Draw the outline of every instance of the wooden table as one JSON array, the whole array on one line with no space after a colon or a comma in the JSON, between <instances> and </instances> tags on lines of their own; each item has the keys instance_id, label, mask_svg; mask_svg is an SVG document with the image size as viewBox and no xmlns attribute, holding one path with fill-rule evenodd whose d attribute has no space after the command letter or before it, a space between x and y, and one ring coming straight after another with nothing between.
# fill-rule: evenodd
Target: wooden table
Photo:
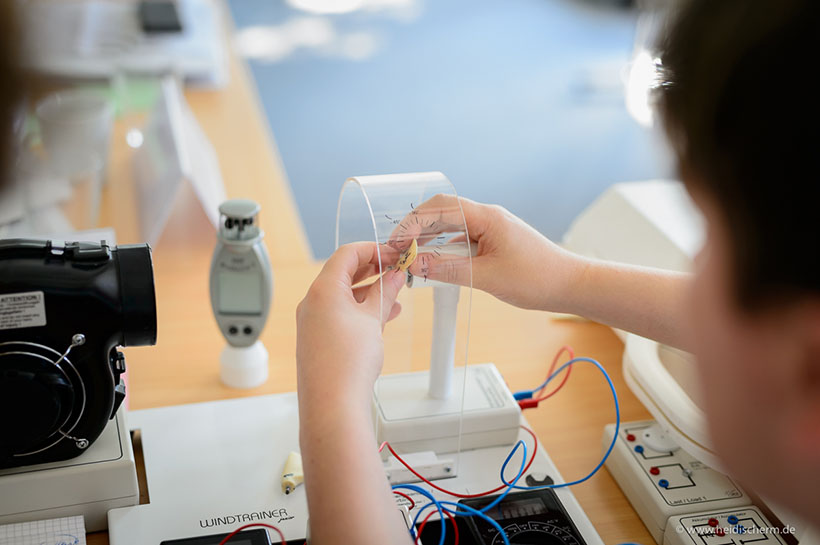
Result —
<instances>
[{"instance_id":1,"label":"wooden table","mask_svg":"<svg viewBox=\"0 0 820 545\"><path fill-rule=\"evenodd\" d=\"M245 392L222 386L218 374L218 355L224 342L212 317L208 292L208 270L216 235L189 188L184 191L154 252L158 313L158 345L127 349L128 402L131 410L295 390L295 309L321 265L311 260L307 243L273 139L245 64L231 53L229 86L221 90L186 90L187 101L216 149L229 197L249 197L262 204L261 221L274 270L275 284L272 313L261 338L270 353L270 379L262 386ZM469 362L494 361L513 390L531 387L542 379L553 355L563 344L571 344L578 354L596 358L606 366L619 393L623 420L643 419L649 415L623 382L621 371L622 343L608 327L510 307L485 294L474 291ZM593 366L579 366L561 393L525 415L565 478L576 478L587 473L601 457L602 426L614 420L613 405L605 382ZM652 544L652 539L607 471L572 489L606 544L633 542ZM101 224L115 226L119 243L139 242L129 150L124 144L125 125L116 125L108 185L105 190ZM407 327L420 332L430 330L429 299L415 294L412 314L387 330L387 350L402 344ZM90 544L108 544L106 532L88 535ZM415 354L413 368L423 365L424 354Z\"/></svg>"}]
</instances>

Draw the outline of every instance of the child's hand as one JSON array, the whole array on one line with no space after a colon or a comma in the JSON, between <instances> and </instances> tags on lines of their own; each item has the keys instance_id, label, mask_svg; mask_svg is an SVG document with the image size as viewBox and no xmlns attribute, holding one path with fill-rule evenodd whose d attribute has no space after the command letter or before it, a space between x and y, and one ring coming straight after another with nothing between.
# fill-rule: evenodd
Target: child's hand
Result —
<instances>
[{"instance_id":1,"label":"child's hand","mask_svg":"<svg viewBox=\"0 0 820 545\"><path fill-rule=\"evenodd\" d=\"M300 447L303 459L308 508L313 520L322 521L311 526L312 540L317 543L400 544L412 545L406 527L396 515L396 504L384 473L371 420L371 399L373 385L381 369L383 358L382 327L401 310L396 300L406 275L393 269L382 276L383 291L379 287L379 282L355 288L355 284L379 272L376 243L352 243L339 248L324 266L297 310L297 350ZM399 255L393 248L381 247L382 269L397 262ZM350 501L351 490L356 492L356 501Z\"/></svg>"},{"instance_id":2,"label":"child's hand","mask_svg":"<svg viewBox=\"0 0 820 545\"><path fill-rule=\"evenodd\" d=\"M562 296L567 292L575 271L580 268L581 260L576 256L562 249L502 207L477 203L468 199L445 195L437 195L414 209L411 220L402 222L403 228L396 233L393 247L401 251L416 237L420 247L435 240L437 232L453 231L455 226L461 226L466 221L469 238L478 244L476 256L472 259L472 277L473 287L486 291L504 301L523 308L546 310L563 310ZM466 258L444 253L422 253L409 269L416 276L468 286L470 281Z\"/></svg>"},{"instance_id":3,"label":"child's hand","mask_svg":"<svg viewBox=\"0 0 820 545\"><path fill-rule=\"evenodd\" d=\"M404 274L397 271L389 271L382 276L383 293L380 293L378 278L373 284L354 288L355 284L379 272L375 243L346 244L339 248L327 262L297 309L297 359L300 402L305 397L324 400L323 407L331 406L334 401L349 403L353 400L369 404L372 387L380 372L383 360L383 347L382 332L385 322L396 316L401 310L396 298L404 281ZM381 247L383 270L398 259L398 253L388 248ZM380 318L380 302L382 303L384 316Z\"/></svg>"}]
</instances>

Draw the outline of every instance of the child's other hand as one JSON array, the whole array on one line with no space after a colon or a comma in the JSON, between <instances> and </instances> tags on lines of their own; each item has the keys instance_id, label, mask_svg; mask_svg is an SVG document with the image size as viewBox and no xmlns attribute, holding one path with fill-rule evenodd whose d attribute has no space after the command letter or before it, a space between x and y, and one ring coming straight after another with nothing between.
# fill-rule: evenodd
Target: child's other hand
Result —
<instances>
[{"instance_id":1,"label":"child's other hand","mask_svg":"<svg viewBox=\"0 0 820 545\"><path fill-rule=\"evenodd\" d=\"M340 247L327 262L297 309L297 351L299 401L323 399L322 407L333 406L334 402L346 404L358 402L369 410L370 394L374 383L380 372L383 360L382 330L386 322L398 315L401 305L395 300L404 281L404 274L397 271L389 271L383 275L383 294L380 290L378 278L374 283L354 288L355 284L378 273L378 260L375 243L352 243ZM398 253L381 247L383 269L397 260ZM380 316L380 302L382 303L384 317Z\"/></svg>"},{"instance_id":2,"label":"child's other hand","mask_svg":"<svg viewBox=\"0 0 820 545\"><path fill-rule=\"evenodd\" d=\"M522 308L559 311L563 306L562 300L581 261L578 257L562 249L502 207L477 203L468 199L445 195L437 195L417 207L411 215L417 217L401 223L406 227L396 234L396 248L400 251L414 238L418 239L420 247L435 240L437 231L445 232L466 223L470 240L477 243L477 252L472 261L472 277L473 287L483 290L506 302ZM422 253L409 269L414 275L440 281L469 286L470 278L465 258L444 253Z\"/></svg>"}]
</instances>

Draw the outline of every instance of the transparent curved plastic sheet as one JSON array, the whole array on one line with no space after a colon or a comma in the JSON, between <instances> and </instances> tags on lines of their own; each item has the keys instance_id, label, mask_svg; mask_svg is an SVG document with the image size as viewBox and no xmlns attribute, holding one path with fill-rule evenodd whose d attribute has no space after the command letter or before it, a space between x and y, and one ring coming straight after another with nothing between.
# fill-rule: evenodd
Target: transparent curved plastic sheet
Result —
<instances>
[{"instance_id":1,"label":"transparent curved plastic sheet","mask_svg":"<svg viewBox=\"0 0 820 545\"><path fill-rule=\"evenodd\" d=\"M374 389L374 421L380 441L387 440L399 454L432 451L456 464L461 445L461 422L463 413L471 299L471 247L462 209L453 186L440 172L355 177L348 179L341 190L337 212L336 247L352 243L373 245L374 276L362 283L378 282L382 291L382 274L399 267L405 276L405 285L397 298L402 310L384 329L384 366ZM380 313L385 317L392 311L382 303ZM429 476L440 477L433 470Z\"/></svg>"}]
</instances>

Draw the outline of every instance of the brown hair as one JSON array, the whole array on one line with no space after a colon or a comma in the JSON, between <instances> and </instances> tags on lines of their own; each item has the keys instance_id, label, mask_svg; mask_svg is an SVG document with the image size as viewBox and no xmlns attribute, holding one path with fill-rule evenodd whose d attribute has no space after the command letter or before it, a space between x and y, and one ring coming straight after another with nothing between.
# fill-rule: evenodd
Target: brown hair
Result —
<instances>
[{"instance_id":1,"label":"brown hair","mask_svg":"<svg viewBox=\"0 0 820 545\"><path fill-rule=\"evenodd\" d=\"M663 79L658 96L659 109L670 140L677 153L685 184L704 190L722 209L733 245L733 266L739 304L747 308L769 301L809 294L820 295L820 209L820 179L820 113L818 88L811 83L820 52L820 8L815 0L693 0L684 2L660 44Z\"/></svg>"},{"instance_id":2,"label":"brown hair","mask_svg":"<svg viewBox=\"0 0 820 545\"><path fill-rule=\"evenodd\" d=\"M3 82L0 86L0 187L8 181L11 162L12 145L15 137L14 126L24 92L24 79L20 68L19 57L19 36L16 15L14 7L17 2L0 1L0 72Z\"/></svg>"}]
</instances>

